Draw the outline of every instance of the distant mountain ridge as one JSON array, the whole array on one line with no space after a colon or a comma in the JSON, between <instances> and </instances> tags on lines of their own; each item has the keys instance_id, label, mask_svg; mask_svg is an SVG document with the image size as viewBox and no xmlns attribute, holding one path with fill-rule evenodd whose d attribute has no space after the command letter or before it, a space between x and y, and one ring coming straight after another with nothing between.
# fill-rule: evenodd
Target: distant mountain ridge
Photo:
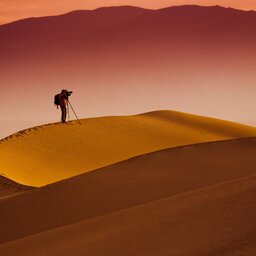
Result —
<instances>
[{"instance_id":1,"label":"distant mountain ridge","mask_svg":"<svg viewBox=\"0 0 256 256\"><path fill-rule=\"evenodd\" d=\"M249 12L216 6L212 7L188 6L171 7L157 10L150 10L129 6L124 7L110 7L102 8L91 11L75 11L63 15L38 18L27 19L0 26L0 50L4 60L0 63L6 64L16 62L25 58L32 61L47 61L49 57L62 60L60 64L64 61L72 63L75 59L95 61L99 63L115 60L133 62L135 57L144 60L155 58L162 59L176 59L175 55L181 53L185 56L195 53L199 56L215 57L216 53L237 52L244 54L254 53L256 41L256 36L253 32L256 26L256 12ZM84 65L80 62L79 66Z\"/></svg>"},{"instance_id":2,"label":"distant mountain ridge","mask_svg":"<svg viewBox=\"0 0 256 256\"><path fill-rule=\"evenodd\" d=\"M124 7L126 6L117 8L116 7L106 8L100 8L92 11L88 10L83 10L73 11L63 15L34 18L30 18L21 20L0 26L0 36L1 38L0 47L9 47L10 45L14 47L21 47L35 43L37 43L62 36L66 34L77 35L86 33L94 29L102 28L114 25L134 18L143 13L147 12L147 10L135 7Z\"/></svg>"},{"instance_id":3,"label":"distant mountain ridge","mask_svg":"<svg viewBox=\"0 0 256 256\"><path fill-rule=\"evenodd\" d=\"M118 32L118 27L123 27L123 33L132 32L136 34L148 31L159 29L159 35L164 32L166 27L173 33L179 33L179 31L186 33L197 32L204 32L205 29L212 29L211 33L217 33L213 29L231 30L229 33L238 29L244 33L251 31L256 25L256 12L252 11L243 11L230 8L226 8L218 6L208 7L192 6L181 6L165 8L157 10L152 10L129 6L113 7L106 7L93 10L80 10L61 15L35 18L30 18L16 21L8 24L0 25L0 47L23 47L38 43L46 42L50 40L58 40L59 36L62 39L73 36L85 36L95 30L101 32L105 29L114 29L113 33ZM134 31L129 31L132 27Z\"/></svg>"}]
</instances>

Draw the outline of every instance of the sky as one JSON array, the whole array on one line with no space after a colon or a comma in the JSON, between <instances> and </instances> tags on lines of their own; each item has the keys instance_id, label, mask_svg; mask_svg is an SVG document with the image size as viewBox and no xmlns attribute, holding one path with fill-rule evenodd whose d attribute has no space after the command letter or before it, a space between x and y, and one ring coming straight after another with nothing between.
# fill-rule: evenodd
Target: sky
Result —
<instances>
[{"instance_id":1,"label":"sky","mask_svg":"<svg viewBox=\"0 0 256 256\"><path fill-rule=\"evenodd\" d=\"M0 24L8 23L12 21L29 17L36 17L41 16L56 15L79 9L93 9L104 6L113 6L128 5L139 6L152 9L157 9L169 6L178 5L190 4L203 5L218 5L240 9L247 10L256 10L256 0L0 0Z\"/></svg>"}]
</instances>

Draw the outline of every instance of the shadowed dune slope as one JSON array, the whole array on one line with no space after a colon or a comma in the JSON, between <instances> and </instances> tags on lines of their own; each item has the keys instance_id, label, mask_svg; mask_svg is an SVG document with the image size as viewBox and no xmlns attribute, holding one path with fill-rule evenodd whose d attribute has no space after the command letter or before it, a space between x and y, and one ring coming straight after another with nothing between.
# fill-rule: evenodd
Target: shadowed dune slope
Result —
<instances>
[{"instance_id":1,"label":"shadowed dune slope","mask_svg":"<svg viewBox=\"0 0 256 256\"><path fill-rule=\"evenodd\" d=\"M220 252L236 245L247 242L251 237L255 237L256 229L256 203L255 199L256 187L256 176L249 177L208 187L203 189L155 201L105 215L68 226L63 227L33 236L0 245L0 255L16 256L21 255L32 256L61 256L65 255L74 256L84 255L93 256L109 255L136 256L146 255L173 256L205 256L216 255ZM237 254L240 255L256 255L252 254Z\"/></svg>"},{"instance_id":2,"label":"shadowed dune slope","mask_svg":"<svg viewBox=\"0 0 256 256\"><path fill-rule=\"evenodd\" d=\"M210 255L213 256L252 256L256 255L256 235L254 234L247 240L249 241L241 241L241 243L235 244L234 245L229 247L230 248L225 248L219 252L215 254Z\"/></svg>"},{"instance_id":3,"label":"shadowed dune slope","mask_svg":"<svg viewBox=\"0 0 256 256\"><path fill-rule=\"evenodd\" d=\"M28 191L34 189L31 187L22 185L15 182L5 177L1 176L0 177L0 199L3 197L5 197L17 194L19 193Z\"/></svg>"},{"instance_id":4,"label":"shadowed dune slope","mask_svg":"<svg viewBox=\"0 0 256 256\"><path fill-rule=\"evenodd\" d=\"M139 155L167 148L183 145L209 141L213 141L234 138L256 136L256 128L225 121L172 111L158 111L139 115L95 118L85 119L81 120L82 126L75 122L64 125L59 123L28 129L8 137L0 141L0 170L5 172L5 176L20 183L32 186L41 186L105 166Z\"/></svg>"},{"instance_id":5,"label":"shadowed dune slope","mask_svg":"<svg viewBox=\"0 0 256 256\"><path fill-rule=\"evenodd\" d=\"M168 149L140 156L91 172L85 173L75 177L42 187L26 193L9 198L0 200L0 219L4 222L1 226L0 241L2 243L60 227L111 213L120 210L143 204L197 189L206 187L251 175L256 175L256 163L255 158L256 138L249 138L206 143ZM225 189L224 185L223 194Z\"/></svg>"}]
</instances>

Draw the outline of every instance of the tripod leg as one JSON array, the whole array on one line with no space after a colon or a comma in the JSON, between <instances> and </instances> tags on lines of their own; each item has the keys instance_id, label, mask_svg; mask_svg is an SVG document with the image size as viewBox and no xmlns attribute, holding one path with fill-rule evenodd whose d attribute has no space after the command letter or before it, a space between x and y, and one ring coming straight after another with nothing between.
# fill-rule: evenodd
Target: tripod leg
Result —
<instances>
[{"instance_id":1,"label":"tripod leg","mask_svg":"<svg viewBox=\"0 0 256 256\"><path fill-rule=\"evenodd\" d=\"M68 103L70 106L76 118L80 125L81 125L81 123L74 110L70 102L68 100Z\"/></svg>"},{"instance_id":2,"label":"tripod leg","mask_svg":"<svg viewBox=\"0 0 256 256\"><path fill-rule=\"evenodd\" d=\"M67 104L67 109L68 117L68 121L70 121L70 117L69 108L69 104Z\"/></svg>"}]
</instances>

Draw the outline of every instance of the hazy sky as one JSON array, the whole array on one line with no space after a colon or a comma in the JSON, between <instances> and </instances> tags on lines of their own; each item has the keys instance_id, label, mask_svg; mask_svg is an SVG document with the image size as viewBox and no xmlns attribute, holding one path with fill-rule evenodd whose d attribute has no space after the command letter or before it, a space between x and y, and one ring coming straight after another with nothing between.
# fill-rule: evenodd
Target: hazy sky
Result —
<instances>
[{"instance_id":1,"label":"hazy sky","mask_svg":"<svg viewBox=\"0 0 256 256\"><path fill-rule=\"evenodd\" d=\"M19 19L34 16L42 16L59 14L78 9L92 9L103 6L126 5L132 5L155 9L175 5L191 4L206 5L219 5L241 9L250 10L256 10L256 0L0 0L0 24L7 23Z\"/></svg>"}]
</instances>

